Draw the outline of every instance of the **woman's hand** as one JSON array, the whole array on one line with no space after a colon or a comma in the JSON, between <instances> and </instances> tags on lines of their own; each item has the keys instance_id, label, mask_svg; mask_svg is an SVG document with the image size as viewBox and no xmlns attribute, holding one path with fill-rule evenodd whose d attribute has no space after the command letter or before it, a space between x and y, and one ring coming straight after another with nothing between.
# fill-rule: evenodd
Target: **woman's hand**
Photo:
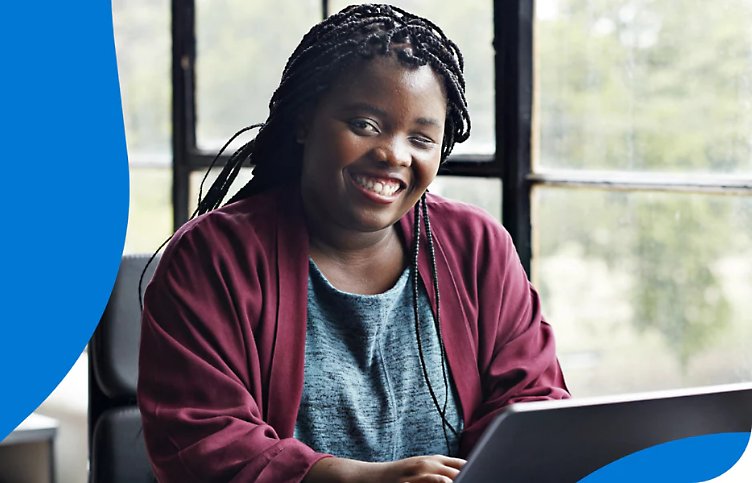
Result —
<instances>
[{"instance_id":1,"label":"woman's hand","mask_svg":"<svg viewBox=\"0 0 752 483\"><path fill-rule=\"evenodd\" d=\"M439 455L417 456L392 462L378 463L370 463L340 458L325 458L316 463L311 469L305 479L305 483L330 482L355 483L450 483L457 475L464 464L466 460Z\"/></svg>"},{"instance_id":2,"label":"woman's hand","mask_svg":"<svg viewBox=\"0 0 752 483\"><path fill-rule=\"evenodd\" d=\"M462 459L438 455L430 456L418 456L404 459L388 463L376 463L376 465L382 465L380 477L375 480L368 481L382 481L400 483L448 483L454 480L462 467L466 461Z\"/></svg>"}]
</instances>

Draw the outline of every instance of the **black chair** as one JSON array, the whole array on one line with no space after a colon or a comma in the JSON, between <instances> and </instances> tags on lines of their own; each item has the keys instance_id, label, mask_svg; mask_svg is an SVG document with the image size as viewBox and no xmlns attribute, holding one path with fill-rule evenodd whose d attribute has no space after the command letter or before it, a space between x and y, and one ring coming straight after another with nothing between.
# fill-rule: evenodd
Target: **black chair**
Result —
<instances>
[{"instance_id":1,"label":"black chair","mask_svg":"<svg viewBox=\"0 0 752 483\"><path fill-rule=\"evenodd\" d=\"M155 481L145 448L140 415L136 402L136 389L138 370L138 352L141 326L138 290L139 278L148 259L149 255L125 255L122 260L113 291L98 327L94 333L88 348L89 374L89 405L88 409L89 439L90 483L151 483ZM152 275L158 260L154 260L144 279L144 288Z\"/></svg>"}]
</instances>

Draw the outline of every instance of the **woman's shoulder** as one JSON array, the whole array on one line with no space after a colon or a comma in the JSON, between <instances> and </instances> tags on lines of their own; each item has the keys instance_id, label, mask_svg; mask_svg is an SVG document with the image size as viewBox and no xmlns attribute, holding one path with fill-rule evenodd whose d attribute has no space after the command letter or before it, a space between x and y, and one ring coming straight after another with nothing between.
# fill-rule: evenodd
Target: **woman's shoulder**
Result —
<instances>
[{"instance_id":1,"label":"woman's shoulder","mask_svg":"<svg viewBox=\"0 0 752 483\"><path fill-rule=\"evenodd\" d=\"M275 207L273 198L265 194L247 198L222 207L201 215L185 223L175 232L171 245L177 245L193 240L202 239L218 243L226 242L230 237L241 235L250 236L263 232L266 224L273 219L272 213Z\"/></svg>"},{"instance_id":2,"label":"woman's shoulder","mask_svg":"<svg viewBox=\"0 0 752 483\"><path fill-rule=\"evenodd\" d=\"M175 258L196 257L211 259L252 255L254 252L261 255L271 252L274 248L278 225L284 222L285 217L294 217L296 210L290 206L294 201L287 197L288 193L282 189L275 189L237 201L199 216L187 222L176 231L162 256L163 260Z\"/></svg>"}]
</instances>

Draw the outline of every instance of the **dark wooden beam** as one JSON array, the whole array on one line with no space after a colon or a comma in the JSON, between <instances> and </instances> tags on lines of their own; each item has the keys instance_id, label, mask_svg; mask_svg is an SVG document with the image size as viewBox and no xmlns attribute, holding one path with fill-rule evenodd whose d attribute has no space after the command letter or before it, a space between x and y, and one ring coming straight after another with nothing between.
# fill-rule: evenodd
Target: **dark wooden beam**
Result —
<instances>
[{"instance_id":1,"label":"dark wooden beam","mask_svg":"<svg viewBox=\"0 0 752 483\"><path fill-rule=\"evenodd\" d=\"M190 164L190 153L195 151L196 142L195 133L195 73L194 69L196 56L195 39L195 0L172 0L171 6L172 12L172 112L173 132L172 139L173 153L172 192L173 214L173 226L175 230L188 219L189 178L191 169Z\"/></svg>"},{"instance_id":2,"label":"dark wooden beam","mask_svg":"<svg viewBox=\"0 0 752 483\"><path fill-rule=\"evenodd\" d=\"M495 87L497 120L496 125L496 152L501 164L503 189L502 198L502 220L513 239L523 265L529 275L532 254L531 237L531 203L530 199L531 145L533 93L533 0L494 0Z\"/></svg>"}]
</instances>

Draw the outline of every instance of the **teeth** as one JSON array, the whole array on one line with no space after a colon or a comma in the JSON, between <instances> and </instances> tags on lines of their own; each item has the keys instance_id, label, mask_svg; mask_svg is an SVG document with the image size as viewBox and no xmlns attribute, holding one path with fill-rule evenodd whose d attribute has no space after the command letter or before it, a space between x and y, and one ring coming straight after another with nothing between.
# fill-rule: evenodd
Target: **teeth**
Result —
<instances>
[{"instance_id":1,"label":"teeth","mask_svg":"<svg viewBox=\"0 0 752 483\"><path fill-rule=\"evenodd\" d=\"M395 181L387 181L375 180L372 178L366 177L362 175L355 175L353 178L357 184L377 194L385 196L392 196L399 188L399 183Z\"/></svg>"}]
</instances>

